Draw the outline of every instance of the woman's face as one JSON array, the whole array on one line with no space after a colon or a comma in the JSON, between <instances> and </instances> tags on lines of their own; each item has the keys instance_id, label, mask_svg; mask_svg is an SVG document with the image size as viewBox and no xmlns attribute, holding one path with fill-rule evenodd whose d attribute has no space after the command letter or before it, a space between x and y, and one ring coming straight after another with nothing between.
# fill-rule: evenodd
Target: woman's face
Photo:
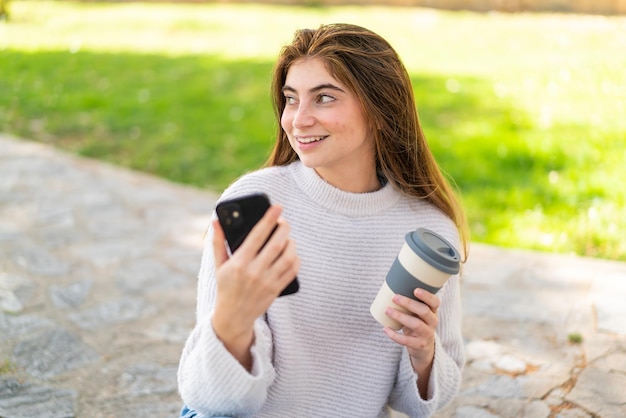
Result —
<instances>
[{"instance_id":1,"label":"woman's face","mask_svg":"<svg viewBox=\"0 0 626 418\"><path fill-rule=\"evenodd\" d=\"M323 61L318 58L302 58L294 62L289 68L283 88L286 104L281 119L281 126L286 133L291 145L304 165L315 169L319 175L334 186L347 191L360 192L376 190L379 186L375 169L374 142L363 111L355 94L329 74Z\"/></svg>"}]
</instances>

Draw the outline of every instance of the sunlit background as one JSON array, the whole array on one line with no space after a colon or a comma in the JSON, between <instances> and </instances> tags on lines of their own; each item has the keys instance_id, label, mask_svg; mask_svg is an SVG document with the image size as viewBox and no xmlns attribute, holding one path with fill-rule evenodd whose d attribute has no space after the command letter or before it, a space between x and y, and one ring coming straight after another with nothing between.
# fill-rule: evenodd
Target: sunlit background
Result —
<instances>
[{"instance_id":1,"label":"sunlit background","mask_svg":"<svg viewBox=\"0 0 626 418\"><path fill-rule=\"evenodd\" d=\"M273 62L283 44L289 42L295 29L335 22L349 22L367 27L386 37L402 56L413 79L418 108L427 137L441 165L460 190L469 217L473 240L497 245L626 260L626 62L626 17L551 13L482 13L410 7L359 6L286 6L253 4L165 3L109 3L12 0L9 21L0 22L0 131L193 185L220 191L240 174L260 166L268 155L276 130L268 93Z\"/></svg>"}]
</instances>

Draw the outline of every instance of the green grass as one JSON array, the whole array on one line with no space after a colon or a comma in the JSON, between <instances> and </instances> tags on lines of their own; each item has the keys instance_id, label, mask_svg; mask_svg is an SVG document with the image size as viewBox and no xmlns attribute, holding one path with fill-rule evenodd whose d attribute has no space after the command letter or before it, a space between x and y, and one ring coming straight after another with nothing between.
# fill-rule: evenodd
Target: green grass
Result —
<instances>
[{"instance_id":1,"label":"green grass","mask_svg":"<svg viewBox=\"0 0 626 418\"><path fill-rule=\"evenodd\" d=\"M572 344L580 344L582 343L584 338L583 338L582 334L578 333L579 332L576 332L568 334L568 341Z\"/></svg>"},{"instance_id":2,"label":"green grass","mask_svg":"<svg viewBox=\"0 0 626 418\"><path fill-rule=\"evenodd\" d=\"M416 8L357 7L305 8L260 5L99 3L12 1L12 22L0 24L0 130L189 184L220 190L237 176L262 164L271 146L275 130L268 90L272 65L281 45L289 41L295 29L338 21L361 24L382 34L396 47L411 73L424 129L442 168L455 180L462 193L475 242L626 260L626 163L626 18L592 16L523 14L514 15L440 12Z\"/></svg>"},{"instance_id":3,"label":"green grass","mask_svg":"<svg viewBox=\"0 0 626 418\"><path fill-rule=\"evenodd\" d=\"M6 359L2 361L0 361L0 375L3 375L8 374L14 371L16 367L15 366L10 360Z\"/></svg>"}]
</instances>

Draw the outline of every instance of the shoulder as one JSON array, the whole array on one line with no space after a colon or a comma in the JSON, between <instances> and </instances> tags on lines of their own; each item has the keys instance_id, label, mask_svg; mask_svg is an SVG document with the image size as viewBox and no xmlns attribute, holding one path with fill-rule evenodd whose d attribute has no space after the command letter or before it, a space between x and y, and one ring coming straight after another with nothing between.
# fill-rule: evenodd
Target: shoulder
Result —
<instances>
[{"instance_id":1,"label":"shoulder","mask_svg":"<svg viewBox=\"0 0 626 418\"><path fill-rule=\"evenodd\" d=\"M407 222L411 224L413 229L422 228L429 229L437 233L454 245L458 250L460 245L459 231L453 220L447 215L434 205L424 199L413 197L404 196L400 206L404 216L408 216Z\"/></svg>"},{"instance_id":2,"label":"shoulder","mask_svg":"<svg viewBox=\"0 0 626 418\"><path fill-rule=\"evenodd\" d=\"M247 173L241 176L225 189L219 200L228 199L241 196L252 193L257 193L262 192L272 197L279 191L290 187L290 183L293 183L289 174L289 166L275 166L271 167L267 167Z\"/></svg>"}]
</instances>

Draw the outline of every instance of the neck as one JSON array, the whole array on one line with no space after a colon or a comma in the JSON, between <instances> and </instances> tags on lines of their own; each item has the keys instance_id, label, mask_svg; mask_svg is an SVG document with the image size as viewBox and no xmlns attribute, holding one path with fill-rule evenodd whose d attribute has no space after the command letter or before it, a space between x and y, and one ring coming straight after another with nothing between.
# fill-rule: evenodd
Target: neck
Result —
<instances>
[{"instance_id":1,"label":"neck","mask_svg":"<svg viewBox=\"0 0 626 418\"><path fill-rule=\"evenodd\" d=\"M351 217L369 216L386 210L394 206L403 195L388 182L378 190L370 192L349 192L334 186L320 176L315 169L307 167L300 162L290 165L290 169L294 175L294 179L304 193L315 202L325 208L337 213L341 213Z\"/></svg>"},{"instance_id":2,"label":"neck","mask_svg":"<svg viewBox=\"0 0 626 418\"><path fill-rule=\"evenodd\" d=\"M344 191L354 193L367 193L376 191L381 188L381 184L376 173L375 169L371 170L365 173L349 169L343 170L340 172L329 172L326 170L320 168L316 168L315 170L319 176L332 186Z\"/></svg>"}]
</instances>

